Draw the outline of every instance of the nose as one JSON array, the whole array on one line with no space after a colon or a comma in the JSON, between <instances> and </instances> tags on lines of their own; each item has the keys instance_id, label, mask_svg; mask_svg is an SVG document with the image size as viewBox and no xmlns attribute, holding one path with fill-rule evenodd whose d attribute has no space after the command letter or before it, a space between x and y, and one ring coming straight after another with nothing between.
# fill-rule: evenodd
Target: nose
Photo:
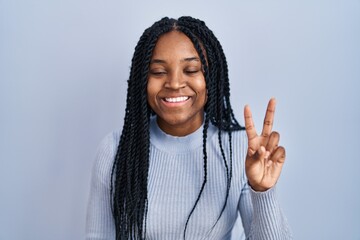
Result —
<instances>
[{"instance_id":1,"label":"nose","mask_svg":"<svg viewBox=\"0 0 360 240\"><path fill-rule=\"evenodd\" d=\"M185 87L186 86L186 82L183 75L180 71L178 71L170 74L168 74L168 77L165 83L165 88L171 89L173 90L177 90Z\"/></svg>"}]
</instances>

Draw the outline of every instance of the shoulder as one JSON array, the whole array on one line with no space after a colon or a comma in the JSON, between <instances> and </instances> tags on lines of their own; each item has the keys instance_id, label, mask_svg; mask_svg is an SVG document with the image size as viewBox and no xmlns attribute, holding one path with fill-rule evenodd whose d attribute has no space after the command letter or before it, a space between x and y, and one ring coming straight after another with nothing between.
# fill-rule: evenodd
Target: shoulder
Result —
<instances>
[{"instance_id":1,"label":"shoulder","mask_svg":"<svg viewBox=\"0 0 360 240\"><path fill-rule=\"evenodd\" d=\"M98 147L97 152L97 157L105 157L111 155L112 155L116 152L118 145L120 137L120 131L116 130L118 131L113 131L107 134L101 141Z\"/></svg>"},{"instance_id":2,"label":"shoulder","mask_svg":"<svg viewBox=\"0 0 360 240\"><path fill-rule=\"evenodd\" d=\"M232 131L231 133L233 137L232 136L233 141L247 141L246 132L245 130L235 130L237 131Z\"/></svg>"},{"instance_id":3,"label":"shoulder","mask_svg":"<svg viewBox=\"0 0 360 240\"><path fill-rule=\"evenodd\" d=\"M94 178L103 183L108 184L110 180L113 163L116 155L119 142L120 138L120 131L116 130L118 131L113 131L109 133L103 138L98 146L92 172Z\"/></svg>"},{"instance_id":4,"label":"shoulder","mask_svg":"<svg viewBox=\"0 0 360 240\"><path fill-rule=\"evenodd\" d=\"M239 159L243 161L246 155L248 145L248 141L247 137L246 132L245 130L237 130L235 131L221 131L221 142L222 146L225 151L225 152L229 153L230 147L229 143L231 143L231 149L232 155L234 159ZM219 146L219 131L216 127L216 131L214 135L213 133L212 140L212 146L216 149L220 150L218 144ZM231 137L231 142L230 140Z\"/></svg>"},{"instance_id":5,"label":"shoulder","mask_svg":"<svg viewBox=\"0 0 360 240\"><path fill-rule=\"evenodd\" d=\"M228 142L231 135L231 143L236 146L241 146L241 148L245 147L246 150L247 148L247 138L246 131L244 130L237 130L229 132L227 131L222 131L221 136L223 142ZM217 131L219 131L218 129Z\"/></svg>"},{"instance_id":6,"label":"shoulder","mask_svg":"<svg viewBox=\"0 0 360 240\"><path fill-rule=\"evenodd\" d=\"M247 151L248 144L248 140L247 135L245 130L237 130L232 132L233 135L232 140L235 146L240 146L238 147L242 150L240 151Z\"/></svg>"},{"instance_id":7,"label":"shoulder","mask_svg":"<svg viewBox=\"0 0 360 240\"><path fill-rule=\"evenodd\" d=\"M248 141L247 137L246 132L245 130L239 130L231 132L231 141L233 146L233 150L235 157L239 158L243 161L245 160L246 152L247 154Z\"/></svg>"}]
</instances>

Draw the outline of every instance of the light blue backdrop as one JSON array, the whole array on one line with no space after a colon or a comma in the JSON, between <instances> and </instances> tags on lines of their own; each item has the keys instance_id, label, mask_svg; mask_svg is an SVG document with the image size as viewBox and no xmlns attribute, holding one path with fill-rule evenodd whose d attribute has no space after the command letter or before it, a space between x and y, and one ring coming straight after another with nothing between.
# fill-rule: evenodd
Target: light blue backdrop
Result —
<instances>
[{"instance_id":1,"label":"light blue backdrop","mask_svg":"<svg viewBox=\"0 0 360 240\"><path fill-rule=\"evenodd\" d=\"M23 239L50 240L79 239L83 237L87 197L89 189L90 172L98 143L111 130L121 128L123 120L127 78L133 49L144 29L163 16L178 17L182 15L190 15L203 19L218 37L228 58L231 82L232 102L238 118L243 124L243 107L247 102L252 107L256 125L260 128L268 99L274 95L278 101L275 129L279 131L287 151L287 162L278 185L279 199L297 239L360 239L360 161L358 152L360 147L360 4L359 0L295 1L236 1L232 2L208 1L115 1L79 0L75 1L17 0L0 0L0 239L18 240Z\"/></svg>"}]
</instances>

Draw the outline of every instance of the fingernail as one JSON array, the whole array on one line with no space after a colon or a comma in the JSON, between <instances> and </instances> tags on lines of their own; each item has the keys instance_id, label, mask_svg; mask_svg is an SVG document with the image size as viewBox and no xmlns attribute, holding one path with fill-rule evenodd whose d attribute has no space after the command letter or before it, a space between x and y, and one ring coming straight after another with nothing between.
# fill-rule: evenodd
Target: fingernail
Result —
<instances>
[{"instance_id":1,"label":"fingernail","mask_svg":"<svg viewBox=\"0 0 360 240\"><path fill-rule=\"evenodd\" d=\"M261 153L264 153L266 150L264 146L261 146L260 149Z\"/></svg>"}]
</instances>

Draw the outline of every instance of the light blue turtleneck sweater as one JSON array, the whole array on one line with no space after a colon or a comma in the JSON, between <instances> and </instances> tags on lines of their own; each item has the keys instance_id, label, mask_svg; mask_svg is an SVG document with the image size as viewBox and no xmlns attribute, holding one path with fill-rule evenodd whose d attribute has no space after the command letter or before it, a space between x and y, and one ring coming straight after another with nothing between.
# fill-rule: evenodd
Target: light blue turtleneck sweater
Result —
<instances>
[{"instance_id":1,"label":"light blue turtleneck sweater","mask_svg":"<svg viewBox=\"0 0 360 240\"><path fill-rule=\"evenodd\" d=\"M207 182L203 193L194 213L190 219L186 233L186 239L198 239L231 240L231 232L239 212L246 239L270 240L275 239L291 239L290 230L277 201L275 187L265 192L254 192L247 183L244 164L247 148L247 140L245 131L232 132L233 162L233 173L228 201L225 210L217 224L212 228L219 215L225 199L226 187L226 172L219 146L217 128L210 124L208 131L207 147L208 159L208 167ZM150 161L148 187L147 239L154 240L178 240L182 239L185 223L198 195L203 180L204 172L203 166L202 127L193 133L184 137L176 137L168 135L159 128L154 117L150 125ZM109 186L112 167L120 137L120 131L115 131L105 137L99 147L93 169L87 215L86 240L109 240L115 239L115 227L111 211ZM224 149L228 149L228 135L223 133L222 138ZM241 235L233 237L232 239L242 239ZM229 160L229 154L227 150L225 155Z\"/></svg>"}]
</instances>

